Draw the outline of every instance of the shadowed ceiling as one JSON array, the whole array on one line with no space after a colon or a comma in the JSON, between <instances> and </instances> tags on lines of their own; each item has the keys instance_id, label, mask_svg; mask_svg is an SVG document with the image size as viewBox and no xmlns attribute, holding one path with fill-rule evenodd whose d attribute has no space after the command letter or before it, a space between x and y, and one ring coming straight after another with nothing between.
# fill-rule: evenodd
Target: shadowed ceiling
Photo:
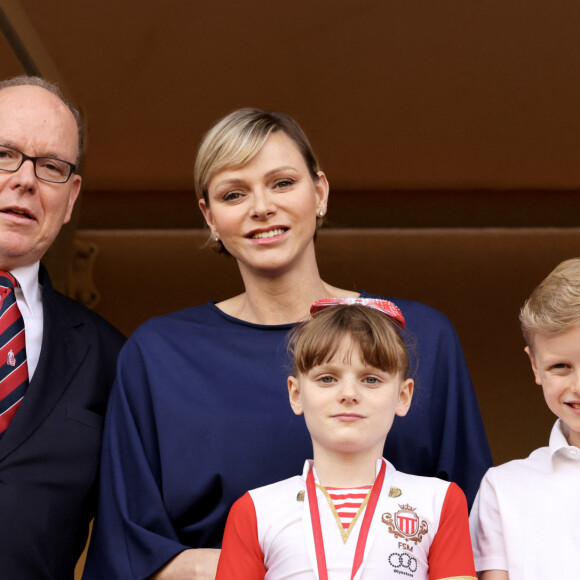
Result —
<instances>
[{"instance_id":1,"label":"shadowed ceiling","mask_svg":"<svg viewBox=\"0 0 580 580\"><path fill-rule=\"evenodd\" d=\"M191 190L191 169L199 139L214 121L235 108L248 105L288 112L299 120L310 137L334 188L346 190L513 188L580 189L580 59L579 55L580 3L575 0L497 0L479 1L385 0L201 1L57 0L0 0L0 7L43 75L60 83L67 95L82 107L88 123L88 153L84 177L85 190ZM0 37L0 76L7 77L23 71L7 41Z\"/></svg>"}]
</instances>

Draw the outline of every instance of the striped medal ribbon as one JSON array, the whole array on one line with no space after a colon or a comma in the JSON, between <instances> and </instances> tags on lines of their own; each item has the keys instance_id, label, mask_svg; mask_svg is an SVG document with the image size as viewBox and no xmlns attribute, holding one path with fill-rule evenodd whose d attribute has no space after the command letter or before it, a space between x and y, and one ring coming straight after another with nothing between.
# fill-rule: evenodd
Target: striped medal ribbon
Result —
<instances>
[{"instance_id":1,"label":"striped medal ribbon","mask_svg":"<svg viewBox=\"0 0 580 580\"><path fill-rule=\"evenodd\" d=\"M306 484L308 493L309 506L312 524L319 579L320 580L328 580L328 575L326 559L315 483L314 481L313 468L308 473ZM369 500L367 504L358 539L354 557L351 578L353 580L359 569L362 563L370 527L371 523L384 481L386 469L386 465L384 461L374 483Z\"/></svg>"}]
</instances>

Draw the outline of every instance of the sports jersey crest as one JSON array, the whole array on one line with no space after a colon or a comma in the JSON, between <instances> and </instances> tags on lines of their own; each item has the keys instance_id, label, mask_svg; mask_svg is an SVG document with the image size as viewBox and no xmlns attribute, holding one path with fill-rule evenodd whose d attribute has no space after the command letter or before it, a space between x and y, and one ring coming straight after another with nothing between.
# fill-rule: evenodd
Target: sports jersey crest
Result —
<instances>
[{"instance_id":1,"label":"sports jersey crest","mask_svg":"<svg viewBox=\"0 0 580 580\"><path fill-rule=\"evenodd\" d=\"M382 522L388 526L388 531L393 534L396 538L402 538L409 541L413 541L416 545L422 541L423 535L427 533L428 529L428 525L426 521L421 519L417 514L414 507L407 504L399 505L400 510L392 514L388 512L382 515Z\"/></svg>"}]
</instances>

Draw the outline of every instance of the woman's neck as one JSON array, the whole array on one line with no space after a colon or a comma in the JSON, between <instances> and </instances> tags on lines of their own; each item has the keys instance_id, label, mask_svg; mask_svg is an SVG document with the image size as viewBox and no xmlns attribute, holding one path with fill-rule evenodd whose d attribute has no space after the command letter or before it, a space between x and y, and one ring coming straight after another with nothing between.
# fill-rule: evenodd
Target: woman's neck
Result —
<instances>
[{"instance_id":1,"label":"woman's neck","mask_svg":"<svg viewBox=\"0 0 580 580\"><path fill-rule=\"evenodd\" d=\"M320 277L316 263L304 268L294 268L287 272L275 275L247 272L242 266L240 269L246 291L242 294L219 303L218 307L231 316L251 323L270 325L294 323L304 320L308 315L310 306L314 301L331 296L357 296L357 293L335 288L323 281Z\"/></svg>"}]
</instances>

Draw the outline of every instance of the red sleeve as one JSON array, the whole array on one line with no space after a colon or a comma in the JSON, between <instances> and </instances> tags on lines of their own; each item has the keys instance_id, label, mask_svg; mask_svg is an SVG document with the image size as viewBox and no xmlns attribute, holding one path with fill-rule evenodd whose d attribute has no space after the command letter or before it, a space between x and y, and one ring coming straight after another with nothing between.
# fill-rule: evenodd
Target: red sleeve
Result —
<instances>
[{"instance_id":1,"label":"red sleeve","mask_svg":"<svg viewBox=\"0 0 580 580\"><path fill-rule=\"evenodd\" d=\"M467 504L464 494L456 484L451 483L448 488L441 512L439 527L429 551L429 580L441 580L453 578L477 578L474 563L469 528Z\"/></svg>"},{"instance_id":2,"label":"red sleeve","mask_svg":"<svg viewBox=\"0 0 580 580\"><path fill-rule=\"evenodd\" d=\"M216 580L263 580L265 576L264 556L258 541L256 513L251 495L247 493L235 502L229 513L225 529L221 553L218 565Z\"/></svg>"}]
</instances>

